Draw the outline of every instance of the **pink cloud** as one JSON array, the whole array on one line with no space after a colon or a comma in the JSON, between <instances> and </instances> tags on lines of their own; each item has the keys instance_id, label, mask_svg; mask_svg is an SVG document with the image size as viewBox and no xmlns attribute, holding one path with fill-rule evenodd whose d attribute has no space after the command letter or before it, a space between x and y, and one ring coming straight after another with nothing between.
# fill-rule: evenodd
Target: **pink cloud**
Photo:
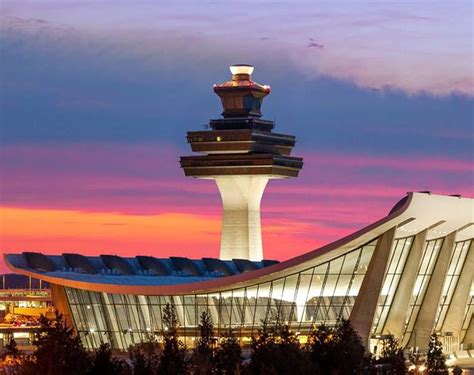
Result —
<instances>
[{"instance_id":1,"label":"pink cloud","mask_svg":"<svg viewBox=\"0 0 474 375\"><path fill-rule=\"evenodd\" d=\"M98 214L112 214L118 216L103 223L121 223L133 220L139 216L151 218L155 215L181 215L198 214L202 236L198 246L194 238L183 237L176 251L183 253L186 246L193 247L195 256L203 255L217 256L221 205L218 190L212 181L193 180L184 176L178 165L179 150L161 145L125 145L73 144L64 146L4 146L1 150L2 157L1 194L3 208L23 209L33 214L39 210L47 212L66 210L64 222L69 221L67 212L81 212L85 228L88 220ZM386 215L393 205L409 190L425 190L426 184L436 193L459 193L472 197L472 170L469 163L463 160L432 158L428 156L374 157L367 155L304 152L305 166L299 179L270 181L262 202L262 222L265 251L268 258L284 259L318 247L352 232ZM123 247L106 230L100 235L90 235L84 230L81 235L80 248L91 254L105 248L112 248L126 255L154 248L159 256L169 256L166 250L172 246L157 234L142 240L128 238ZM60 230L45 241L39 236L29 235L27 228L23 236L4 233L3 248L7 250L35 249L58 251L71 242ZM115 224L102 227L114 229Z\"/></svg>"},{"instance_id":2,"label":"pink cloud","mask_svg":"<svg viewBox=\"0 0 474 375\"><path fill-rule=\"evenodd\" d=\"M80 208L86 210L130 211L139 212L143 207L148 213L174 209L181 211L194 207L214 211L220 202L216 187L212 181L195 180L185 177L179 167L179 157L182 152L170 146L156 145L127 145L74 144L61 146L2 146L2 199L4 205L33 207ZM303 152L305 166L298 180L271 181L263 200L268 203L268 211L279 210L275 200L284 196L290 199L284 206L284 210L291 210L295 204L310 197L318 202L334 198L338 200L373 200L394 201L408 191L430 189L442 193L450 194L459 193L469 195L474 191L471 185L473 171L470 161L424 156L391 157L387 156L375 157L369 155Z\"/></svg>"},{"instance_id":3,"label":"pink cloud","mask_svg":"<svg viewBox=\"0 0 474 375\"><path fill-rule=\"evenodd\" d=\"M306 164L319 165L335 165L338 167L355 167L359 168L376 167L381 167L394 170L409 171L427 171L431 172L435 171L458 172L474 173L474 169L472 161L461 160L445 158L441 158L438 156L410 156L402 157L398 155L394 156L373 156L360 154L342 155L339 153L309 153L303 154Z\"/></svg>"}]
</instances>

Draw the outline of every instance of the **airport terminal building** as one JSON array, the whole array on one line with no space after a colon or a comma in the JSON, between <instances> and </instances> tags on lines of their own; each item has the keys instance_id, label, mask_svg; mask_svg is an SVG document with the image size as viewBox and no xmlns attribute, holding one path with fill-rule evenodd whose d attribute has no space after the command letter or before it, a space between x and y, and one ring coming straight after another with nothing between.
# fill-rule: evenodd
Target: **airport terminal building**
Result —
<instances>
[{"instance_id":1,"label":"airport terminal building","mask_svg":"<svg viewBox=\"0 0 474 375\"><path fill-rule=\"evenodd\" d=\"M369 350L374 350L380 340L390 333L400 339L404 347L426 349L432 331L440 333L446 352L460 365L474 363L474 284L474 205L472 199L456 195L445 196L422 192L407 193L384 218L350 235L320 248L282 262L262 259L259 210L262 188L261 179L296 177L302 166L302 159L288 156L294 141L290 136L272 134L270 123L259 119L261 99L270 88L257 85L253 93L251 77L245 69L233 73L234 89L243 99L232 98L231 103L238 112L228 113L206 134L187 134L191 143L203 142L204 157L184 157L180 163L188 176L216 179L224 204L223 230L220 258L189 259L182 257L161 258L146 256L127 258L111 255L93 257L70 253L52 256L33 252L5 255L5 261L12 271L49 282L54 304L75 328L87 348L96 348L102 343L109 343L114 349L125 350L131 345L145 341L150 334L162 335L163 329L162 310L167 303L174 305L178 314L180 338L191 348L198 333L199 317L204 310L211 315L218 335L232 329L243 345L248 344L264 320L287 323L304 342L311 329L320 323L333 324L340 317L349 318ZM235 240L235 233L246 241ZM235 91L229 90L224 93L229 96Z\"/></svg>"}]
</instances>

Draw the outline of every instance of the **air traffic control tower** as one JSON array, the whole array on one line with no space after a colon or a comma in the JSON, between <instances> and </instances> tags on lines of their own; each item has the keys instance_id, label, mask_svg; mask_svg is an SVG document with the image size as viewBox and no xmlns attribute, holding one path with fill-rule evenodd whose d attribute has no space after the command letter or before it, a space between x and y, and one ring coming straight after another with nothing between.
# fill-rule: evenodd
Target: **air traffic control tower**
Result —
<instances>
[{"instance_id":1,"label":"air traffic control tower","mask_svg":"<svg viewBox=\"0 0 474 375\"><path fill-rule=\"evenodd\" d=\"M187 132L187 140L193 151L203 154L198 156L182 156L180 162L186 176L215 180L219 189L223 204L223 214L220 259L226 260L238 258L259 261L263 259L260 214L260 204L263 193L269 179L296 177L303 165L303 158L290 156L295 140L294 136L271 132L275 122L261 119L262 114L260 110L263 99L270 93L270 86L255 83L251 77L254 67L245 64L231 65L232 80L214 86L215 93L220 97L223 107L222 118L209 120L211 130Z\"/></svg>"}]
</instances>

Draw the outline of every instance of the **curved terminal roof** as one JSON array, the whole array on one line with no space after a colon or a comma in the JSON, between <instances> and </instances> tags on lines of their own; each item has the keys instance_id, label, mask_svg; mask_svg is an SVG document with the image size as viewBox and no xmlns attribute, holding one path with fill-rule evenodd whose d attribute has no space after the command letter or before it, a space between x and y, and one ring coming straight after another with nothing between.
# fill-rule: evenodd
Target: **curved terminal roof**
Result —
<instances>
[{"instance_id":1,"label":"curved terminal roof","mask_svg":"<svg viewBox=\"0 0 474 375\"><path fill-rule=\"evenodd\" d=\"M149 295L172 295L211 292L249 285L267 281L320 264L374 240L390 229L395 228L395 238L403 238L427 230L427 240L443 237L455 231L457 241L463 241L474 237L474 200L456 195L448 196L436 195L429 192L408 193L397 203L387 216L348 236L320 248L280 263L268 260L257 262L239 259L229 260L210 259L194 260L178 257L163 259L139 255L135 258L123 258L118 256L104 255L97 257L85 257L78 255L76 259L69 254L53 256L29 252L18 254L5 254L4 258L8 266L15 272L47 281L54 284L96 291Z\"/></svg>"},{"instance_id":2,"label":"curved terminal roof","mask_svg":"<svg viewBox=\"0 0 474 375\"><path fill-rule=\"evenodd\" d=\"M73 253L64 253L60 255L48 255L37 252L24 252L20 254L10 254L5 257L10 267L20 269L39 279L55 279L57 284L62 284L59 280L63 279L73 282L88 282L100 284L135 285L173 285L214 279L260 269L279 262L272 260L264 260L260 262L255 262L239 259L226 261L214 258L204 258L200 260L181 257L174 257L161 259L150 256L137 256L133 258L129 258L105 254L98 256L85 256Z\"/></svg>"}]
</instances>

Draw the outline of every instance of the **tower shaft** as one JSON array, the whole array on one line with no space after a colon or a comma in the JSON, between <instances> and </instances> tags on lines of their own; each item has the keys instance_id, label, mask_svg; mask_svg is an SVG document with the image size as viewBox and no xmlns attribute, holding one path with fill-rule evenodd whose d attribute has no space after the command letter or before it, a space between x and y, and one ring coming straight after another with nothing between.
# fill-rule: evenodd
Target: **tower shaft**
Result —
<instances>
[{"instance_id":1,"label":"tower shaft","mask_svg":"<svg viewBox=\"0 0 474 375\"><path fill-rule=\"evenodd\" d=\"M249 176L226 176L216 177L215 180L220 192L223 204L222 232L221 236L220 259L226 260L237 258L259 261L263 259L261 231L260 204L263 193L270 176L261 175Z\"/></svg>"}]
</instances>

